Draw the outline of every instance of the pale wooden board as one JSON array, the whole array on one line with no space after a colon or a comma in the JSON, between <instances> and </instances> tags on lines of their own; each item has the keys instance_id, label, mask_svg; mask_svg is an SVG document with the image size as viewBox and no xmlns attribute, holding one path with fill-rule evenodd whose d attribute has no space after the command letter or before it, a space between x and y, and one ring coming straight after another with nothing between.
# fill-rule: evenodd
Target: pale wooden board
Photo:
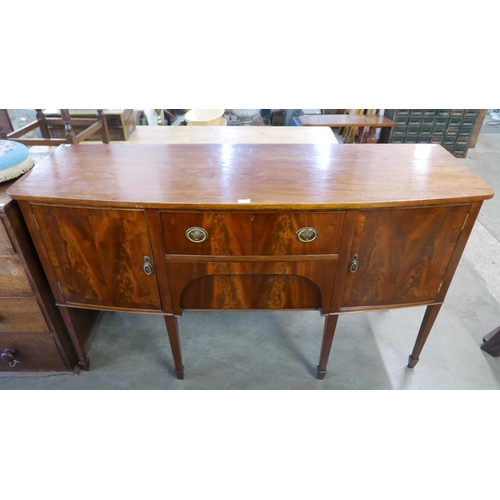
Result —
<instances>
[{"instance_id":1,"label":"pale wooden board","mask_svg":"<svg viewBox=\"0 0 500 500\"><path fill-rule=\"evenodd\" d=\"M135 131L131 135L129 139L121 144L222 144L226 143L243 144L318 144L322 143L335 144L339 142L329 128L297 127L247 126L238 127L234 126L219 127L215 126L200 127L178 126L137 126Z\"/></svg>"}]
</instances>

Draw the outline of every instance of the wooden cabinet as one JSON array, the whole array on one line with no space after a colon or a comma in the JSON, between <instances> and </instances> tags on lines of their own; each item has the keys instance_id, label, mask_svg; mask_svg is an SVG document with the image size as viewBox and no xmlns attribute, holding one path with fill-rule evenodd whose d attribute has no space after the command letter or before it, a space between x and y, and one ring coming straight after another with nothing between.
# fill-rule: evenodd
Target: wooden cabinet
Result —
<instances>
[{"instance_id":1,"label":"wooden cabinet","mask_svg":"<svg viewBox=\"0 0 500 500\"><path fill-rule=\"evenodd\" d=\"M74 347L50 289L17 203L7 197L6 190L13 182L0 184L0 375L9 375L24 374L28 372L71 372L78 361ZM77 324L76 333L84 343L89 339L96 320L96 313L92 311L71 311L70 318Z\"/></svg>"},{"instance_id":2,"label":"wooden cabinet","mask_svg":"<svg viewBox=\"0 0 500 500\"><path fill-rule=\"evenodd\" d=\"M424 303L434 300L439 290L462 229L469 215L472 204L436 207L371 210L359 211L351 253L357 256L358 268L356 272L348 273L342 301L342 309Z\"/></svg>"},{"instance_id":3,"label":"wooden cabinet","mask_svg":"<svg viewBox=\"0 0 500 500\"><path fill-rule=\"evenodd\" d=\"M338 318L342 313L419 305L428 306L407 366L414 367L439 311L483 201L493 196L492 189L439 145L224 145L95 146L60 148L9 190L21 207L77 353L80 366L87 369L86 348L74 332L76 325L70 314L74 307L163 314L178 378L184 378L178 321L184 310L267 309L317 309L326 318L317 377L324 378Z\"/></svg>"},{"instance_id":4,"label":"wooden cabinet","mask_svg":"<svg viewBox=\"0 0 500 500\"><path fill-rule=\"evenodd\" d=\"M105 210L93 208L75 208L60 206L32 205L32 210L40 230L49 259L57 279L57 285L62 293L64 304L119 309L161 310L160 299L154 271L154 260L146 226L144 210ZM151 267L151 274L146 274L143 267L147 261Z\"/></svg>"}]
</instances>

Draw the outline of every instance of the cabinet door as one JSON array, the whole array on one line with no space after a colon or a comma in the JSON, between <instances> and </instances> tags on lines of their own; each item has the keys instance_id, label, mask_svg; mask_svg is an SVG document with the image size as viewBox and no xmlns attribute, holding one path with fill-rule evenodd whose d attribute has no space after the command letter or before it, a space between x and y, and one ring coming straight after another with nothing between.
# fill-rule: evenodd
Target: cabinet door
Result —
<instances>
[{"instance_id":1,"label":"cabinet door","mask_svg":"<svg viewBox=\"0 0 500 500\"><path fill-rule=\"evenodd\" d=\"M106 308L157 310L161 308L154 263L146 223L144 211L138 210L72 208L55 206L33 205L32 209L39 224L41 235L67 304L94 306ZM143 269L145 256L149 259L153 272L148 275Z\"/></svg>"},{"instance_id":2,"label":"cabinet door","mask_svg":"<svg viewBox=\"0 0 500 500\"><path fill-rule=\"evenodd\" d=\"M451 206L425 208L365 210L359 212L351 253L351 258L357 253L358 269L353 273L348 271L341 307L362 307L407 304L434 301L465 221L471 205L456 205Z\"/></svg>"}]
</instances>

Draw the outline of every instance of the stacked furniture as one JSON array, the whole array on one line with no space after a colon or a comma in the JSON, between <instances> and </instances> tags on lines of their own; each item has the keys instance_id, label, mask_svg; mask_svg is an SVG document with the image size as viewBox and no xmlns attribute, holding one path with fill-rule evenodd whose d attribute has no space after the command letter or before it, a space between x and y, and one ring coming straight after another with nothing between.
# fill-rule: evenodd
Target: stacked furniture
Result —
<instances>
[{"instance_id":1,"label":"stacked furniture","mask_svg":"<svg viewBox=\"0 0 500 500\"><path fill-rule=\"evenodd\" d=\"M136 123L133 109L106 109L102 110L106 120L110 141L126 141L135 130ZM84 120L95 120L98 116L99 109L69 109L69 113L71 116L74 130L76 134L82 133L85 129ZM45 116L53 120L48 126L52 137L57 138L65 138L65 128L63 123L54 121L61 118L61 110L45 110ZM88 141L101 141L101 135L98 133L94 133L84 139ZM81 126L79 122L83 122Z\"/></svg>"},{"instance_id":2,"label":"stacked furniture","mask_svg":"<svg viewBox=\"0 0 500 500\"><path fill-rule=\"evenodd\" d=\"M17 203L7 196L6 191L14 181L0 183L0 375L15 375L45 372L72 372L77 362L77 357L69 335L54 299ZM94 310L70 310L79 337L84 342L89 342L98 314Z\"/></svg>"},{"instance_id":3,"label":"stacked furniture","mask_svg":"<svg viewBox=\"0 0 500 500\"><path fill-rule=\"evenodd\" d=\"M440 144L457 158L465 158L469 147L473 147L472 142L475 129L481 110L475 109L394 109L385 111L385 116L396 122L394 128L381 131L380 142L400 143L429 143Z\"/></svg>"},{"instance_id":4,"label":"stacked furniture","mask_svg":"<svg viewBox=\"0 0 500 500\"><path fill-rule=\"evenodd\" d=\"M59 109L60 117L47 117L42 109L36 109L36 120L14 131L7 133L0 126L0 139L9 140L13 140L26 146L57 146L63 144L78 144L99 132L102 142L109 143L110 139L106 118L102 109L97 110L96 118L79 118L73 119L67 109ZM53 136L50 129L54 124L62 127L62 132L59 137ZM42 138L25 138L26 134L37 129L41 131ZM78 134L73 127L80 127Z\"/></svg>"}]
</instances>

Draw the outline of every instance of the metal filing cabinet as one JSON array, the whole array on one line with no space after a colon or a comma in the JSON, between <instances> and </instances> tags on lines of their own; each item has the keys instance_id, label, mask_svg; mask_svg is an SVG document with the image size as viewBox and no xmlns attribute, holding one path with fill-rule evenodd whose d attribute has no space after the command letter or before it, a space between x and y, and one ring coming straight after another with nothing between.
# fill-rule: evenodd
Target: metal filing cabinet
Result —
<instances>
[{"instance_id":1,"label":"metal filing cabinet","mask_svg":"<svg viewBox=\"0 0 500 500\"><path fill-rule=\"evenodd\" d=\"M462 158L466 156L480 112L476 109L402 109L398 110L385 110L384 116L396 122L396 126L391 129L382 129L380 142L399 143L429 143L440 144L456 157Z\"/></svg>"}]
</instances>

